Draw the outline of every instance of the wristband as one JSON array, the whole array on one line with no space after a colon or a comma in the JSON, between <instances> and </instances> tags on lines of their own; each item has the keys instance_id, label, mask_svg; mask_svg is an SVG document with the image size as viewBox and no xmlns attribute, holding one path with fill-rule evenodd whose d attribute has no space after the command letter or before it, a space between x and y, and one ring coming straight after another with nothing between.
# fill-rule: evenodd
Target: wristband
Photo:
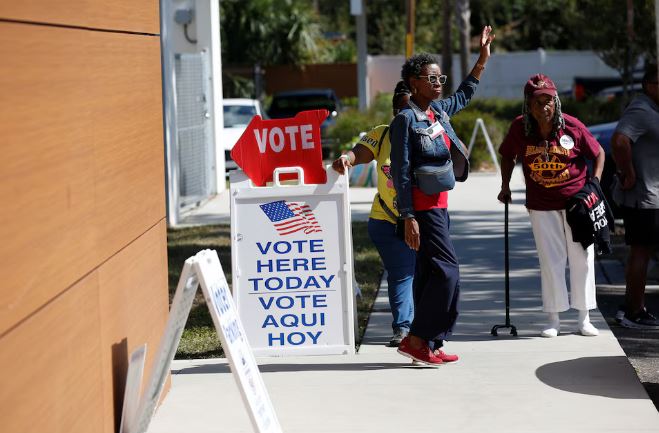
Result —
<instances>
[{"instance_id":1,"label":"wristband","mask_svg":"<svg viewBox=\"0 0 659 433\"><path fill-rule=\"evenodd\" d=\"M348 154L346 153L347 154L343 154L338 158L344 158L346 159L348 163L352 164L352 162Z\"/></svg>"}]
</instances>

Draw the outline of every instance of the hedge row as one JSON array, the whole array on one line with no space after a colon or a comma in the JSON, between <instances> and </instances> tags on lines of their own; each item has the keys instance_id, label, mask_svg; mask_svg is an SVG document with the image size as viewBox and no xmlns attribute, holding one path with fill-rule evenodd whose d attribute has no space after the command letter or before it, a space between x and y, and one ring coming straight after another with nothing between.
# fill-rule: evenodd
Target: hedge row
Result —
<instances>
[{"instance_id":1,"label":"hedge row","mask_svg":"<svg viewBox=\"0 0 659 433\"><path fill-rule=\"evenodd\" d=\"M452 118L451 123L458 136L468 145L473 133L476 119L483 118L489 136L495 148L499 146L507 131L512 120L522 112L522 100L507 100L495 98L487 99L474 99L467 108ZM381 94L375 98L374 102L366 112L361 112L352 106L348 108L338 116L336 124L328 132L329 136L338 144L334 150L335 156L346 150L352 148L357 141L361 132L365 132L377 125L389 123L392 115L391 108L391 94ZM570 98L561 98L563 112L573 115L587 125L609 122L617 120L621 111L620 103L616 100L599 100L593 99L582 102L577 102ZM479 130L475 140L470 160L474 170L489 168L492 163L483 135Z\"/></svg>"}]
</instances>

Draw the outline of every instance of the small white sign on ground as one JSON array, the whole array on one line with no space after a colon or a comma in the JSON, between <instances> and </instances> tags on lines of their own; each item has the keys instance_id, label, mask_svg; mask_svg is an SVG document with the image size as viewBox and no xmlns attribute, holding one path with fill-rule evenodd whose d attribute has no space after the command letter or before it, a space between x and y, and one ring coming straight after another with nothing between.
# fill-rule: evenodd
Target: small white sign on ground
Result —
<instances>
[{"instance_id":1,"label":"small white sign on ground","mask_svg":"<svg viewBox=\"0 0 659 433\"><path fill-rule=\"evenodd\" d=\"M123 433L142 433L146 432L159 400L195 296L200 283L217 332L246 406L255 432L260 433L281 433L281 428L239 318L220 262L216 252L211 250L203 250L185 262L171 307L169 318L148 380L145 386L136 414L132 416L128 413L122 416L127 418L126 424L122 425Z\"/></svg>"},{"instance_id":2,"label":"small white sign on ground","mask_svg":"<svg viewBox=\"0 0 659 433\"><path fill-rule=\"evenodd\" d=\"M197 254L198 259L194 265L201 282L202 289L226 356L228 360L256 432L265 433L276 433L281 432L281 428L256 362L241 322L218 257L215 251L205 250Z\"/></svg>"},{"instance_id":3,"label":"small white sign on ground","mask_svg":"<svg viewBox=\"0 0 659 433\"><path fill-rule=\"evenodd\" d=\"M232 240L233 294L249 340L256 355L283 356L322 354L355 354L355 344L352 246L347 176L338 174L327 166L327 184L305 184L300 168L276 169L272 186L255 187L243 172L238 170L231 173L231 230ZM283 184L279 181L280 175L292 171L297 172L299 180L293 184Z\"/></svg>"},{"instance_id":4,"label":"small white sign on ground","mask_svg":"<svg viewBox=\"0 0 659 433\"><path fill-rule=\"evenodd\" d=\"M134 350L130 357L126 377L126 382L125 386L121 420L119 433L129 433L130 427L134 425L139 403L140 392L146 355L146 344L143 345Z\"/></svg>"},{"instance_id":5,"label":"small white sign on ground","mask_svg":"<svg viewBox=\"0 0 659 433\"><path fill-rule=\"evenodd\" d=\"M470 155L474 145L478 130L481 130L485 139L489 154L492 160L493 164L498 172L500 172L500 168L494 147L486 128L484 122L481 118L477 118L475 122L474 127L467 151L467 155Z\"/></svg>"}]
</instances>

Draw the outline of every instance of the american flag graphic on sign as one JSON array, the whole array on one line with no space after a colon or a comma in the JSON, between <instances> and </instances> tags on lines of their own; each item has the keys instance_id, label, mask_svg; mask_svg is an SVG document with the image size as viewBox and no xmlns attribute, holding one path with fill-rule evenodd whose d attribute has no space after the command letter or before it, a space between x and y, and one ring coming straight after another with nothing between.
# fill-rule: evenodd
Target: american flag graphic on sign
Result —
<instances>
[{"instance_id":1,"label":"american flag graphic on sign","mask_svg":"<svg viewBox=\"0 0 659 433\"><path fill-rule=\"evenodd\" d=\"M302 231L306 234L321 232L322 231L310 207L306 203L300 202L287 202L284 200L280 200L260 205L259 206L273 224L278 233L282 236L291 234Z\"/></svg>"}]
</instances>

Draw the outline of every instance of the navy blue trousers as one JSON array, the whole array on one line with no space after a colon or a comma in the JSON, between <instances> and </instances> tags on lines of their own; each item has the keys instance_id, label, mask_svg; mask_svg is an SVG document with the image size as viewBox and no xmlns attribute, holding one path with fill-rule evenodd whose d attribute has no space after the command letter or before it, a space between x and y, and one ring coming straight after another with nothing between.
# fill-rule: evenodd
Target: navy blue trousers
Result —
<instances>
[{"instance_id":1,"label":"navy blue trousers","mask_svg":"<svg viewBox=\"0 0 659 433\"><path fill-rule=\"evenodd\" d=\"M419 225L420 233L420 246L417 256L416 268L413 289L415 308L415 315L410 330L411 334L427 340L431 350L443 346L443 341L451 334L458 315L459 283L459 263L451 240L449 231L450 221L447 209L432 209L425 211L415 211L415 217Z\"/></svg>"}]
</instances>

